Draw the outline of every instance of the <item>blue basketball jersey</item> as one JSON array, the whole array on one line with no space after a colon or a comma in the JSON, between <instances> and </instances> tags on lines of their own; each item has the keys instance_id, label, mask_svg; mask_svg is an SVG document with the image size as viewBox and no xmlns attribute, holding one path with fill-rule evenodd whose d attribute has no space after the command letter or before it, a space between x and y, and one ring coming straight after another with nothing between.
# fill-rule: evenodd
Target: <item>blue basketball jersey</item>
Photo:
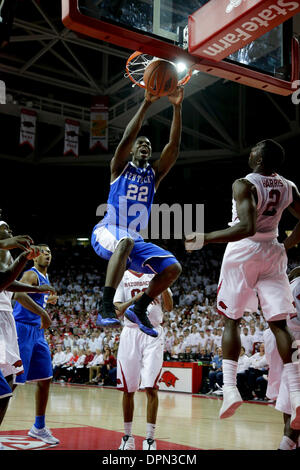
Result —
<instances>
[{"instance_id":1,"label":"blue basketball jersey","mask_svg":"<svg viewBox=\"0 0 300 470\"><path fill-rule=\"evenodd\" d=\"M132 162L128 162L120 176L114 180L111 184L108 201L107 213L99 225L111 225L119 227L123 227L134 233L146 228L149 220L152 205L155 192L155 173L150 164L143 168L136 167Z\"/></svg>"},{"instance_id":2,"label":"blue basketball jersey","mask_svg":"<svg viewBox=\"0 0 300 470\"><path fill-rule=\"evenodd\" d=\"M20 303L16 301L14 306L13 313L15 320L24 323L29 324L35 326L41 326L41 320L40 316L23 307ZM35 293L31 293L27 295L29 295L33 300L35 302L41 307L45 309L49 295L50 294ZM39 285L45 284L50 285L48 275L45 276L41 273L33 266L29 271L34 271L38 278Z\"/></svg>"}]
</instances>

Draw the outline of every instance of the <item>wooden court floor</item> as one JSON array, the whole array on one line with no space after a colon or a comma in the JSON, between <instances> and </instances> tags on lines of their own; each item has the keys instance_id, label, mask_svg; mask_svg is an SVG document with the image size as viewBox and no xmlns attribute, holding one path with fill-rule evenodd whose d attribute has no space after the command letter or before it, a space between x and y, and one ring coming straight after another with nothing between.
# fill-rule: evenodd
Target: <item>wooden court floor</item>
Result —
<instances>
[{"instance_id":1,"label":"wooden court floor","mask_svg":"<svg viewBox=\"0 0 300 470\"><path fill-rule=\"evenodd\" d=\"M159 396L159 407L156 436L158 450L194 449L251 450L276 450L281 439L283 427L282 415L271 405L245 403L239 408L234 416L226 420L218 420L218 411L221 405L221 399L200 397L184 394L160 391ZM123 432L122 407L122 392L111 388L51 384L46 424L61 441L55 450L112 450L118 448ZM0 442L15 450L38 448L39 442L27 438L27 432L34 422L34 405L35 383L17 387L9 406L7 413L0 429ZM137 392L135 398L135 413L133 433L136 438L136 448L141 449L146 427L145 417L146 397L144 392Z\"/></svg>"}]
</instances>

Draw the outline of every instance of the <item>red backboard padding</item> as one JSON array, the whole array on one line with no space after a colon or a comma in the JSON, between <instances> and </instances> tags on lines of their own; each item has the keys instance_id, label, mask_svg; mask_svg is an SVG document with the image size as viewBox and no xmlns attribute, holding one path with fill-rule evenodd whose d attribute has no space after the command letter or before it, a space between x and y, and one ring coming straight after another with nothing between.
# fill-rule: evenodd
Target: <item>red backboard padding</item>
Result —
<instances>
[{"instance_id":1,"label":"red backboard padding","mask_svg":"<svg viewBox=\"0 0 300 470\"><path fill-rule=\"evenodd\" d=\"M188 22L189 32L189 52L195 56L218 62L274 28L290 18L300 12L300 1L273 0L211 0L198 10L189 16Z\"/></svg>"}]
</instances>

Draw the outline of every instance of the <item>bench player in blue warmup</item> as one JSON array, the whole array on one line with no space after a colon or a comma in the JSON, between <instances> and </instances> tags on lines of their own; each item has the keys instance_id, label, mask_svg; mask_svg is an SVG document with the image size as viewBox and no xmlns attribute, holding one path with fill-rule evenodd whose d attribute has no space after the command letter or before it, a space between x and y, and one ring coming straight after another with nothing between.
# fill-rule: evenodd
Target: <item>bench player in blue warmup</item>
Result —
<instances>
[{"instance_id":1,"label":"bench player in blue warmup","mask_svg":"<svg viewBox=\"0 0 300 470\"><path fill-rule=\"evenodd\" d=\"M181 272L181 266L175 257L169 252L151 243L146 243L139 233L141 229L146 228L150 214L155 192L162 180L176 162L179 152L182 125L181 116L181 110L183 98L183 89L178 87L174 94L167 96L173 107L173 115L168 143L164 147L159 159L150 166L149 161L152 154L151 144L148 138L144 136L138 136L148 109L159 97L152 96L146 89L144 99L139 109L127 126L120 142L111 161L111 178L107 212L103 219L94 227L91 242L96 253L101 257L109 261L107 269L105 285L103 295L103 307L101 312L98 316L97 325L114 327L121 325L115 313L113 301L116 289L120 282L126 269L130 269L136 272L155 274L147 289L137 302L126 310L125 315L129 320L137 324L144 333L155 337L159 335L150 322L146 313L147 306L177 279Z\"/></svg>"}]
</instances>

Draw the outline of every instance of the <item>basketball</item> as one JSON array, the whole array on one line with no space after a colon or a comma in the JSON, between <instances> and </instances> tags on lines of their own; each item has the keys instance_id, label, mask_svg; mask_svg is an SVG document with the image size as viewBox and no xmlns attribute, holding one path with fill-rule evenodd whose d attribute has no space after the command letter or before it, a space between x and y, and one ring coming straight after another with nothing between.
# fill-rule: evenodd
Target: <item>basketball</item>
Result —
<instances>
[{"instance_id":1,"label":"basketball","mask_svg":"<svg viewBox=\"0 0 300 470\"><path fill-rule=\"evenodd\" d=\"M172 94L176 90L178 83L178 76L176 68L171 62L162 59L158 59L153 61L146 67L143 78L146 88L152 95L157 96L164 96Z\"/></svg>"}]
</instances>

